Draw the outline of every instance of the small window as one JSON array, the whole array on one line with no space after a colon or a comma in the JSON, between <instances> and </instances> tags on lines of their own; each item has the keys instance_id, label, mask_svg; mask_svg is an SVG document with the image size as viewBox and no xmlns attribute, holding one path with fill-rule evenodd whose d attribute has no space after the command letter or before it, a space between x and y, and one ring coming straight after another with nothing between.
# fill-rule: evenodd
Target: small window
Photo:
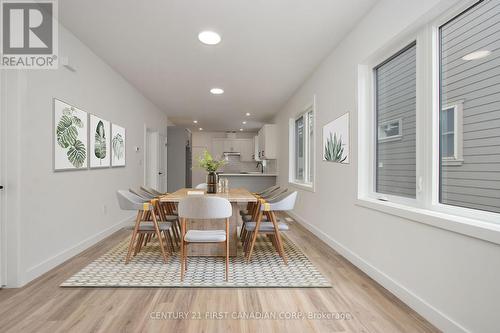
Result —
<instances>
[{"instance_id":1,"label":"small window","mask_svg":"<svg viewBox=\"0 0 500 333\"><path fill-rule=\"evenodd\" d=\"M463 165L463 133L462 119L463 107L461 101L459 104L444 107L441 111L440 118L440 130L441 136L440 140L441 158L444 165Z\"/></svg>"},{"instance_id":2,"label":"small window","mask_svg":"<svg viewBox=\"0 0 500 333\"><path fill-rule=\"evenodd\" d=\"M383 123L378 126L378 138L380 142L387 141L400 140L402 137L402 119L395 119L397 120L393 120L386 122Z\"/></svg>"},{"instance_id":3,"label":"small window","mask_svg":"<svg viewBox=\"0 0 500 333\"><path fill-rule=\"evenodd\" d=\"M291 164L290 182L311 187L312 187L314 176L314 115L313 108L312 106L303 113L291 121L291 133L293 133L293 169Z\"/></svg>"}]
</instances>

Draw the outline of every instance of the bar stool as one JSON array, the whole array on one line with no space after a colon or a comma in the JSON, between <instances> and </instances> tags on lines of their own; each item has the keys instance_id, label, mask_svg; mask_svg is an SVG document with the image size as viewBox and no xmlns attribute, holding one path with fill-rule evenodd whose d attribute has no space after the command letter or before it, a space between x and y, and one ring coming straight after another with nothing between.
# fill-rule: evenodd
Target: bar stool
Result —
<instances>
[{"instance_id":1,"label":"bar stool","mask_svg":"<svg viewBox=\"0 0 500 333\"><path fill-rule=\"evenodd\" d=\"M184 278L184 274L187 269L187 245L190 243L216 243L225 242L225 247L226 264L225 277L226 281L228 280L229 260L229 218L232 214L232 207L230 203L227 199L218 197L198 196L184 198L180 201L178 206L179 216L181 220L181 282ZM186 219L225 219L225 230L192 230L186 231Z\"/></svg>"}]
</instances>

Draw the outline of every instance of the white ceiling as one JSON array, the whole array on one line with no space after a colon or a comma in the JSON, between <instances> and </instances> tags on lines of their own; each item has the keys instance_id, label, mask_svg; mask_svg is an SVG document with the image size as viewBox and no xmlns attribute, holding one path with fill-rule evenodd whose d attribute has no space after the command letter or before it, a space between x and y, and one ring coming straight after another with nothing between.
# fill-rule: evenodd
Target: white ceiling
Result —
<instances>
[{"instance_id":1,"label":"white ceiling","mask_svg":"<svg viewBox=\"0 0 500 333\"><path fill-rule=\"evenodd\" d=\"M168 114L171 121L176 124L194 127L192 120L196 118L205 130L221 130L254 129L273 116L321 61L371 7L377 0L123 0L59 0L59 17L61 22L97 54L118 71L154 103ZM196 37L201 30L213 30L221 34L222 42L215 46L207 46L200 43ZM221 87L226 91L223 95L215 96L208 93L211 87ZM250 112L252 116L245 119L245 112ZM240 124L243 120L248 120L247 126Z\"/></svg>"}]
</instances>

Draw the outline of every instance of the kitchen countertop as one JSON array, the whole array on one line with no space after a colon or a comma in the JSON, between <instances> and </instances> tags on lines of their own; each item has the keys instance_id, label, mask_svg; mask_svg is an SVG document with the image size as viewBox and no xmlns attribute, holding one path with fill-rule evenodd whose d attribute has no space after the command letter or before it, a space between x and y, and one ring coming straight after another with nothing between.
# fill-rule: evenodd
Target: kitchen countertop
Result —
<instances>
[{"instance_id":1,"label":"kitchen countertop","mask_svg":"<svg viewBox=\"0 0 500 333\"><path fill-rule=\"evenodd\" d=\"M219 176L224 177L232 177L241 176L248 177L246 176L253 177L274 177L279 176L275 173L220 173Z\"/></svg>"}]
</instances>

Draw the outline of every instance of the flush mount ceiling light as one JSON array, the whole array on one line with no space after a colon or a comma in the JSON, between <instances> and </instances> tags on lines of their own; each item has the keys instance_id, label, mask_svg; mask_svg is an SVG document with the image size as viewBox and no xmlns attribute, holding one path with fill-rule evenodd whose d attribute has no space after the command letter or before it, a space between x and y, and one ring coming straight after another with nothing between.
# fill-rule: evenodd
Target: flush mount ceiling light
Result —
<instances>
[{"instance_id":1,"label":"flush mount ceiling light","mask_svg":"<svg viewBox=\"0 0 500 333\"><path fill-rule=\"evenodd\" d=\"M193 123L197 124L199 122L197 120L193 120Z\"/></svg>"},{"instance_id":2,"label":"flush mount ceiling light","mask_svg":"<svg viewBox=\"0 0 500 333\"><path fill-rule=\"evenodd\" d=\"M242 127L241 129L240 127L239 131L243 131Z\"/></svg>"},{"instance_id":3,"label":"flush mount ceiling light","mask_svg":"<svg viewBox=\"0 0 500 333\"><path fill-rule=\"evenodd\" d=\"M243 126L244 125L248 123L245 121L242 122Z\"/></svg>"},{"instance_id":4,"label":"flush mount ceiling light","mask_svg":"<svg viewBox=\"0 0 500 333\"><path fill-rule=\"evenodd\" d=\"M210 92L215 95L219 95L224 93L224 90L220 88L213 88L209 90L211 91Z\"/></svg>"},{"instance_id":5,"label":"flush mount ceiling light","mask_svg":"<svg viewBox=\"0 0 500 333\"><path fill-rule=\"evenodd\" d=\"M203 127L202 129L200 126L199 131L203 131Z\"/></svg>"},{"instance_id":6,"label":"flush mount ceiling light","mask_svg":"<svg viewBox=\"0 0 500 333\"><path fill-rule=\"evenodd\" d=\"M466 61L475 60L481 59L486 57L490 55L492 52L488 50L480 50L468 54L462 57L462 59Z\"/></svg>"},{"instance_id":7,"label":"flush mount ceiling light","mask_svg":"<svg viewBox=\"0 0 500 333\"><path fill-rule=\"evenodd\" d=\"M215 45L221 42L221 36L217 33L213 31L203 31L199 33L198 38L200 41L201 42L207 45Z\"/></svg>"},{"instance_id":8,"label":"flush mount ceiling light","mask_svg":"<svg viewBox=\"0 0 500 333\"><path fill-rule=\"evenodd\" d=\"M248 111L246 114L246 116L250 116L251 115Z\"/></svg>"}]
</instances>

